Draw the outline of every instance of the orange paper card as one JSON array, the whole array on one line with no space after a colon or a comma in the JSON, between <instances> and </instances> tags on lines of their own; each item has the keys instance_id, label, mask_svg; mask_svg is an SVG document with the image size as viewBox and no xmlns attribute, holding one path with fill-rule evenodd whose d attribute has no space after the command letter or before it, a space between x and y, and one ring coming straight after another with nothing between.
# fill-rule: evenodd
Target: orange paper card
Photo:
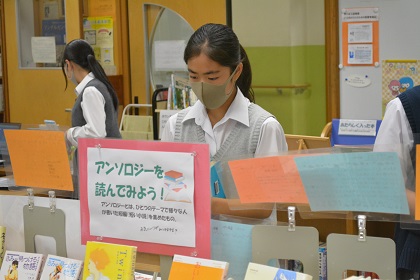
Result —
<instances>
[{"instance_id":1,"label":"orange paper card","mask_svg":"<svg viewBox=\"0 0 420 280\"><path fill-rule=\"evenodd\" d=\"M73 191L73 187L68 156L66 150L64 133L61 131L27 130L4 130L9 152L12 166L15 183L19 186L25 186L37 188L43 188Z\"/></svg>"},{"instance_id":2,"label":"orange paper card","mask_svg":"<svg viewBox=\"0 0 420 280\"><path fill-rule=\"evenodd\" d=\"M307 204L308 200L305 193L304 188L294 161L295 154L287 156L279 156L258 158L254 158L242 160L229 161L229 165L239 196L241 203L247 203L283 202L294 203L300 203Z\"/></svg>"}]
</instances>

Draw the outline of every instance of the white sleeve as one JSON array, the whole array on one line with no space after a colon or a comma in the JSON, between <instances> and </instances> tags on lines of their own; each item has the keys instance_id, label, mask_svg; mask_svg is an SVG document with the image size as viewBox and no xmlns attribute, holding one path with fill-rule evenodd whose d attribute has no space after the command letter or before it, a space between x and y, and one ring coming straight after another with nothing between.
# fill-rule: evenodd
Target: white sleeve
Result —
<instances>
[{"instance_id":1,"label":"white sleeve","mask_svg":"<svg viewBox=\"0 0 420 280\"><path fill-rule=\"evenodd\" d=\"M382 121L374 145L374 152L396 152L399 156L402 168L406 172L403 172L404 180L407 186L411 187L413 184L414 175L412 175L412 167L410 153L414 142L412 130L399 97L395 99L388 103L383 120Z\"/></svg>"},{"instance_id":2,"label":"white sleeve","mask_svg":"<svg viewBox=\"0 0 420 280\"><path fill-rule=\"evenodd\" d=\"M261 129L259 140L255 154L255 157L259 156L276 155L287 151L288 149L287 144L282 126L280 124L274 117L270 117L263 122Z\"/></svg>"},{"instance_id":3,"label":"white sleeve","mask_svg":"<svg viewBox=\"0 0 420 280\"><path fill-rule=\"evenodd\" d=\"M89 137L96 137L101 138L106 137L106 126L105 101L103 95L94 87L88 87L84 89L83 96L83 100L81 103L82 110L83 112L83 116L86 122L84 126L73 127L68 130L66 134L67 139L72 145L77 147L77 139L80 137L86 138Z\"/></svg>"}]
</instances>

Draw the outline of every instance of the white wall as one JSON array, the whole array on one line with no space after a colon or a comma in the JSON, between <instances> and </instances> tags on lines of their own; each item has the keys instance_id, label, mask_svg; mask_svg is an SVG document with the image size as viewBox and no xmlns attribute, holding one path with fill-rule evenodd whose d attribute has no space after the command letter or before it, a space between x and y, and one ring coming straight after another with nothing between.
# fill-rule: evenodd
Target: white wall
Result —
<instances>
[{"instance_id":1,"label":"white wall","mask_svg":"<svg viewBox=\"0 0 420 280\"><path fill-rule=\"evenodd\" d=\"M367 66L344 67L340 72L340 117L351 119L382 119L382 69L381 64L383 60L402 59L420 59L420 38L419 34L420 18L418 14L420 10L420 1L416 0L339 0L339 9L357 7L375 7L379 8L379 67ZM366 74L372 82L370 86L362 88L351 87L345 83L345 78L355 74L365 76ZM341 49L341 39L340 42L340 59L343 60ZM341 17L340 19L340 39L341 37Z\"/></svg>"},{"instance_id":2,"label":"white wall","mask_svg":"<svg viewBox=\"0 0 420 280\"><path fill-rule=\"evenodd\" d=\"M233 16L232 21L233 28L243 46L248 47L269 47L309 45L325 45L324 18L324 5L323 0L261 0L257 1L253 0L232 0L232 11Z\"/></svg>"}]
</instances>

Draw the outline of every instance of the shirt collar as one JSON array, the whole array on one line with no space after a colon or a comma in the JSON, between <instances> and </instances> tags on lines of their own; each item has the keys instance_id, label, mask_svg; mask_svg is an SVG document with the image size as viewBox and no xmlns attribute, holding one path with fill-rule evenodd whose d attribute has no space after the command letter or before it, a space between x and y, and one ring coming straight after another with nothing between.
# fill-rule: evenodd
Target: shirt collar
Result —
<instances>
[{"instance_id":1,"label":"shirt collar","mask_svg":"<svg viewBox=\"0 0 420 280\"><path fill-rule=\"evenodd\" d=\"M95 78L94 74L91 72L89 73L88 73L80 83L76 86L75 91L76 95L78 96L83 90L89 82Z\"/></svg>"},{"instance_id":2,"label":"shirt collar","mask_svg":"<svg viewBox=\"0 0 420 280\"><path fill-rule=\"evenodd\" d=\"M248 106L250 105L250 101L243 95L239 88L237 88L237 93L233 101L225 115L220 122L224 122L228 120L228 119L232 119L242 123L247 126L249 126ZM198 100L197 101L184 118L183 122L190 119L195 119L196 125L202 125L204 122L204 120L207 116L208 118L205 106Z\"/></svg>"}]
</instances>

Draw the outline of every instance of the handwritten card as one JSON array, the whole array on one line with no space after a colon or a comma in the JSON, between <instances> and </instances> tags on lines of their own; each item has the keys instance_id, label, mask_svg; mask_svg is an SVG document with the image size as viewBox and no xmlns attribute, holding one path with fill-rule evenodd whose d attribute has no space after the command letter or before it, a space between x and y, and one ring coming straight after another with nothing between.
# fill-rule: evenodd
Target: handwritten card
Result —
<instances>
[{"instance_id":1,"label":"handwritten card","mask_svg":"<svg viewBox=\"0 0 420 280\"><path fill-rule=\"evenodd\" d=\"M308 201L297 169L293 159L298 155L278 156L272 157L254 158L242 160L229 161L229 165L239 196L241 203L285 202L296 203L308 203Z\"/></svg>"},{"instance_id":2,"label":"handwritten card","mask_svg":"<svg viewBox=\"0 0 420 280\"><path fill-rule=\"evenodd\" d=\"M396 153L390 152L359 152L351 153L335 154L294 158L308 197L310 206L312 211L363 211L383 213L408 214L409 213L403 178L399 159Z\"/></svg>"},{"instance_id":3,"label":"handwritten card","mask_svg":"<svg viewBox=\"0 0 420 280\"><path fill-rule=\"evenodd\" d=\"M24 186L72 191L73 187L68 156L66 149L64 132L60 131L26 130L4 130L12 165L15 182L17 186Z\"/></svg>"},{"instance_id":4,"label":"handwritten card","mask_svg":"<svg viewBox=\"0 0 420 280\"><path fill-rule=\"evenodd\" d=\"M211 220L211 258L217 260L225 261L229 263L228 277L235 279L244 279L246 270L249 262L252 261L252 231L253 225L243 224L225 221L215 220Z\"/></svg>"}]
</instances>

